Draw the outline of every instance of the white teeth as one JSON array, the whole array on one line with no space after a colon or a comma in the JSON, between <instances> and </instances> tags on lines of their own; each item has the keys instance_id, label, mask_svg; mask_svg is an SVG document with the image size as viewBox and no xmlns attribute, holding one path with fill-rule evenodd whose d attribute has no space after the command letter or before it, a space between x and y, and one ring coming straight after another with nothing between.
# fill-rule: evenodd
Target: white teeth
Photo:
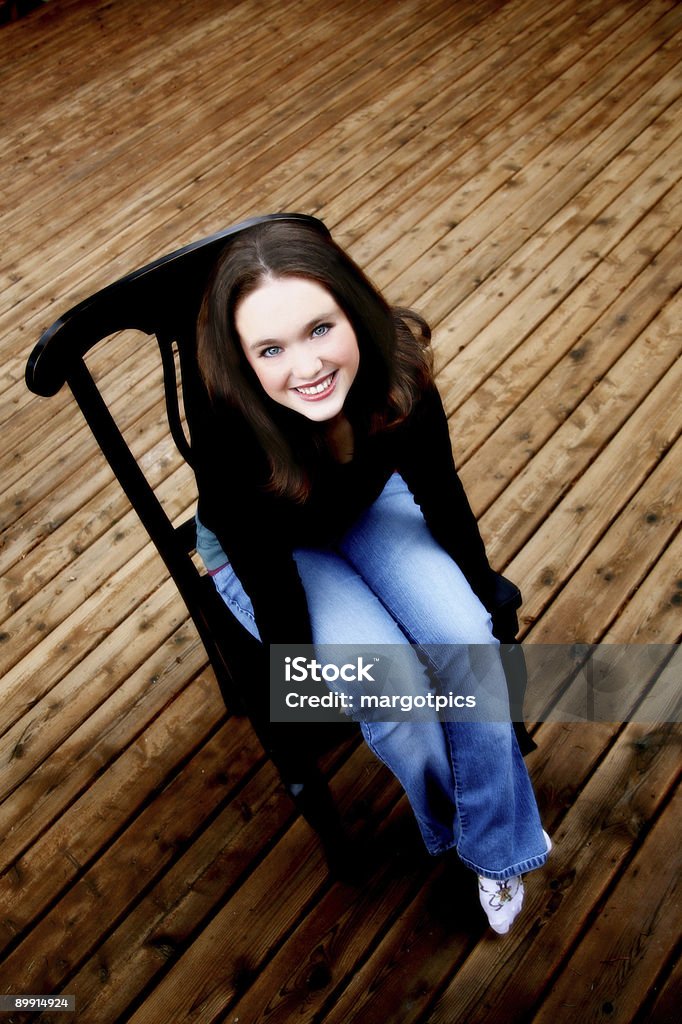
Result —
<instances>
[{"instance_id":1,"label":"white teeth","mask_svg":"<svg viewBox=\"0 0 682 1024\"><path fill-rule=\"evenodd\" d=\"M334 375L332 374L319 384L313 387L297 387L295 390L305 395L313 395L321 393L330 387Z\"/></svg>"}]
</instances>

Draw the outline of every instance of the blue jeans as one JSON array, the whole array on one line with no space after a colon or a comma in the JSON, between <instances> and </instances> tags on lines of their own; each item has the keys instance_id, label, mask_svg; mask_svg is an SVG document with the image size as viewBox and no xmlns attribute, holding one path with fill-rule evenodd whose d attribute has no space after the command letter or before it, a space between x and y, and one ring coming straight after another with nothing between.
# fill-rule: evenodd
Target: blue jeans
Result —
<instances>
[{"instance_id":1,"label":"blue jeans","mask_svg":"<svg viewBox=\"0 0 682 1024\"><path fill-rule=\"evenodd\" d=\"M442 693L474 693L482 687L506 702L506 681L499 656L485 659L485 680L471 663L468 645L495 645L489 614L472 591L463 573L433 538L409 489L398 474L393 474L376 502L359 518L334 549L298 549L293 553L307 598L315 644L379 644L428 645L431 672ZM396 722L363 721L360 728L369 747L391 770L403 786L429 853L437 854L454 847L463 863L478 873L499 881L540 867L548 857L534 794L511 724L507 721L440 721L435 709L428 720L404 718ZM259 636L251 602L228 563L213 576L215 584L225 603L255 637ZM411 647L415 676L425 693L433 688L433 680ZM197 550L215 548L216 537L199 524Z\"/></svg>"}]
</instances>

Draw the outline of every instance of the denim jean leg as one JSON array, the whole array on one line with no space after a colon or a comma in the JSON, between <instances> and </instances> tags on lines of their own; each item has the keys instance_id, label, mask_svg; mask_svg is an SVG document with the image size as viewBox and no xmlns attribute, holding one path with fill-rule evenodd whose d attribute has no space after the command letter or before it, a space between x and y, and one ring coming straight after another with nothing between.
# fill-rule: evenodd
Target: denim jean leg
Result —
<instances>
[{"instance_id":1,"label":"denim jean leg","mask_svg":"<svg viewBox=\"0 0 682 1024\"><path fill-rule=\"evenodd\" d=\"M473 592L460 569L434 540L406 484L395 473L379 498L346 535L341 545L344 555L377 596L405 635L428 651L442 693L474 693L482 709L475 721L447 722L442 727L447 739L455 784L458 825L457 850L463 862L481 874L500 880L541 865L546 859L545 843L532 787L508 717L490 709L506 707L506 682L488 613Z\"/></svg>"},{"instance_id":2,"label":"denim jean leg","mask_svg":"<svg viewBox=\"0 0 682 1024\"><path fill-rule=\"evenodd\" d=\"M256 622L252 603L230 564L228 562L213 575L213 582L224 603L250 634L260 641L260 636Z\"/></svg>"},{"instance_id":3,"label":"denim jean leg","mask_svg":"<svg viewBox=\"0 0 682 1024\"><path fill-rule=\"evenodd\" d=\"M411 687L416 692L425 693L430 687L430 680L424 666L411 648L407 639L385 608L360 577L345 560L335 552L316 549L298 549L294 554L309 606L315 645L336 644L352 646L398 644L405 648L405 661L410 664ZM359 726L370 749L394 774L404 788L428 851L436 854L454 845L456 810L454 799L454 780L447 739L434 711L428 720L413 721L405 717L399 721L362 721Z\"/></svg>"}]
</instances>

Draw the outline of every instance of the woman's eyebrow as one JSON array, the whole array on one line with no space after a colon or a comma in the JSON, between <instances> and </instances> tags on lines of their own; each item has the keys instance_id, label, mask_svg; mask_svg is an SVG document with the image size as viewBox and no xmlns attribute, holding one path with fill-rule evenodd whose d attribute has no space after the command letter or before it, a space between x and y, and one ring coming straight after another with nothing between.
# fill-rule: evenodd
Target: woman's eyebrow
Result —
<instances>
[{"instance_id":1,"label":"woman's eyebrow","mask_svg":"<svg viewBox=\"0 0 682 1024\"><path fill-rule=\"evenodd\" d=\"M337 311L330 311L319 315L314 318L305 325L302 332L304 335L309 333L318 325L335 317Z\"/></svg>"}]
</instances>

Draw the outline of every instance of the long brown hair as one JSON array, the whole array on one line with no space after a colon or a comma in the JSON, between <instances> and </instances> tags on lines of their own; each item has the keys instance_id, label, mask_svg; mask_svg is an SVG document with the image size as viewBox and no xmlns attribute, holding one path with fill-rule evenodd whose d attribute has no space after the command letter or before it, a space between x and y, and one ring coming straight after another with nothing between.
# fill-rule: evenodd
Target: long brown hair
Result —
<instances>
[{"instance_id":1,"label":"long brown hair","mask_svg":"<svg viewBox=\"0 0 682 1024\"><path fill-rule=\"evenodd\" d=\"M320 426L284 409L267 397L245 357L235 323L235 312L240 301L259 287L265 278L300 277L310 279L325 288L335 299L354 329L360 353L359 369L343 409L354 428L368 434L396 426L409 415L419 395L432 380L429 326L417 312L389 305L353 260L333 241L325 226L315 218L295 216L258 222L231 237L217 261L203 297L197 324L197 353L200 372L212 400L225 401L247 418L271 464L270 488L278 494L304 501L311 489L307 462L324 448Z\"/></svg>"}]
</instances>

